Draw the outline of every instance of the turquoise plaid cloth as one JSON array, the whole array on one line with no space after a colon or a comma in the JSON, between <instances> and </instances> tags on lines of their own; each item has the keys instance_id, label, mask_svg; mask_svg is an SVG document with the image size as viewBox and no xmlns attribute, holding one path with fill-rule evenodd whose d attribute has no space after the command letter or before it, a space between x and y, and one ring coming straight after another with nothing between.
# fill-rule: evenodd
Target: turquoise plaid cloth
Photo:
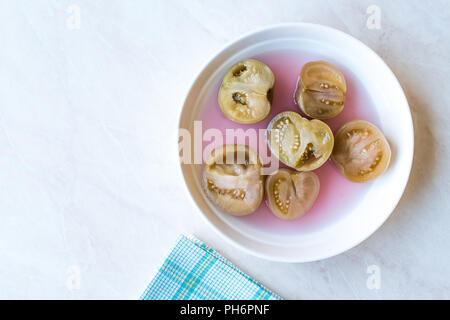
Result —
<instances>
[{"instance_id":1,"label":"turquoise plaid cloth","mask_svg":"<svg viewBox=\"0 0 450 320\"><path fill-rule=\"evenodd\" d=\"M253 300L280 300L281 298L241 271L235 266L215 251L197 239L189 239L184 236L180 236L175 246L172 250L155 277L150 283L141 297L142 300L210 300L214 299L225 300L236 300L240 299Z\"/></svg>"}]
</instances>

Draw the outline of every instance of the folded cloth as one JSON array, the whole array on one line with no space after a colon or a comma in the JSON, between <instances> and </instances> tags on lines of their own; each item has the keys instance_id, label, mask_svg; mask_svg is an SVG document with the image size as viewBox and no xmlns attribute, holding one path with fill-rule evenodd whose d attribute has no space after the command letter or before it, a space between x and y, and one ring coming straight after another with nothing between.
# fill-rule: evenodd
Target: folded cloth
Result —
<instances>
[{"instance_id":1,"label":"folded cloth","mask_svg":"<svg viewBox=\"0 0 450 320\"><path fill-rule=\"evenodd\" d=\"M154 278L141 296L141 300L211 300L215 299L224 300L281 300L281 298L247 275L215 251L199 240L193 238L189 239L180 235L175 246L170 253Z\"/></svg>"}]
</instances>

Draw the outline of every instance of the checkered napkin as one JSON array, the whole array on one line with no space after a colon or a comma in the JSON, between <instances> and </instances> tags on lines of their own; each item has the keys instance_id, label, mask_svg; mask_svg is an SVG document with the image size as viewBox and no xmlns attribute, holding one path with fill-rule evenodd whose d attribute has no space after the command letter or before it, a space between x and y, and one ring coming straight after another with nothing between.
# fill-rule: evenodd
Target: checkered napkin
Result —
<instances>
[{"instance_id":1,"label":"checkered napkin","mask_svg":"<svg viewBox=\"0 0 450 320\"><path fill-rule=\"evenodd\" d=\"M180 236L176 244L154 278L150 283L141 297L142 300L156 300L160 299L169 300L210 300L214 299L225 300L241 299L252 300L280 300L281 298L241 271L235 266L215 251L197 239L189 239L184 236Z\"/></svg>"}]
</instances>

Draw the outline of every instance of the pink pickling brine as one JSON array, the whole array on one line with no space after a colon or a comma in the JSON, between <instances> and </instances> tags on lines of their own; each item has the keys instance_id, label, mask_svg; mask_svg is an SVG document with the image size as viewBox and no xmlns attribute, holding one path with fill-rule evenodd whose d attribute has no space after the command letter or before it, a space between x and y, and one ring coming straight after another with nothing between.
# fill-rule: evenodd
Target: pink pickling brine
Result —
<instances>
[{"instance_id":1,"label":"pink pickling brine","mask_svg":"<svg viewBox=\"0 0 450 320\"><path fill-rule=\"evenodd\" d=\"M310 230L319 228L326 219L328 225L333 220L339 220L339 216L348 212L361 201L373 183L357 184L345 179L329 158L325 165L314 171L320 179L320 191L317 199L312 208L302 217L296 220L288 221L281 220L273 215L264 200L255 212L247 216L235 218L243 221L240 222L260 230L268 230L281 233L298 232L304 228ZM219 129L225 137L225 129L266 129L269 123L274 116L283 111L295 111L305 117L295 102L295 94L300 71L306 62L321 60L328 60L318 56L292 50L284 50L282 51L273 51L247 58L259 60L267 65L273 72L275 76L275 84L271 112L266 119L258 123L249 125L236 123L228 119L222 112L218 104L217 99L221 81L216 84L207 95L198 120L202 121L203 132L211 128ZM371 105L371 101L364 87L350 72L334 61L328 61L335 65L345 76L347 88L345 106L342 112L333 119L323 120L335 132L345 123L351 120L359 119L368 121L379 126L379 121ZM210 143L204 141L203 148ZM286 167L281 162L279 167Z\"/></svg>"}]
</instances>

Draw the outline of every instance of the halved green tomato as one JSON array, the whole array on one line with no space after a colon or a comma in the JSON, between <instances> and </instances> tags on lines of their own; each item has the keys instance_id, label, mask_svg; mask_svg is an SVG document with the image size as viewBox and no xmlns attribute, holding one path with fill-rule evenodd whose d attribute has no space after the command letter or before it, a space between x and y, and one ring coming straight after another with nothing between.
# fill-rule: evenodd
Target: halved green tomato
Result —
<instances>
[{"instance_id":1,"label":"halved green tomato","mask_svg":"<svg viewBox=\"0 0 450 320\"><path fill-rule=\"evenodd\" d=\"M252 149L244 145L224 145L213 150L205 163L203 170L203 184L206 194L213 204L223 211L232 215L241 216L249 214L255 211L259 206L262 200L264 192L263 179L260 172L261 164L258 154Z\"/></svg>"},{"instance_id":2,"label":"halved green tomato","mask_svg":"<svg viewBox=\"0 0 450 320\"><path fill-rule=\"evenodd\" d=\"M266 195L267 203L273 214L279 218L287 220L297 219L307 213L314 203L319 193L320 187L319 179L315 173L311 172L299 172L287 169L281 169L268 177L265 184L266 190Z\"/></svg>"},{"instance_id":3,"label":"halved green tomato","mask_svg":"<svg viewBox=\"0 0 450 320\"><path fill-rule=\"evenodd\" d=\"M310 117L320 119L329 119L335 117L343 110L345 101L346 87L345 79L342 73L334 66L328 62L320 61L314 61L306 64L301 70L298 88L296 95L296 100L298 105L303 112Z\"/></svg>"},{"instance_id":4,"label":"halved green tomato","mask_svg":"<svg viewBox=\"0 0 450 320\"><path fill-rule=\"evenodd\" d=\"M389 165L391 156L391 150L389 144L381 131L374 125L366 121L360 120L353 120L345 124L336 132L334 149L332 155L332 159L343 175L350 181L361 183L376 179L378 177L386 171Z\"/></svg>"},{"instance_id":5,"label":"halved green tomato","mask_svg":"<svg viewBox=\"0 0 450 320\"><path fill-rule=\"evenodd\" d=\"M334 138L331 130L326 123L315 119L310 121L304 118L299 113L288 111L279 114L273 118L269 124L267 131L267 140L271 152L275 154L281 162L299 171L310 171L318 168L326 162L330 156L333 149L334 142Z\"/></svg>"},{"instance_id":6,"label":"halved green tomato","mask_svg":"<svg viewBox=\"0 0 450 320\"><path fill-rule=\"evenodd\" d=\"M224 77L218 97L218 102L221 109L225 115L231 120L238 123L246 124L250 124L258 122L266 118L270 111L272 97L275 78L273 73L268 66L261 62L253 59L247 59L239 62L232 66L227 72Z\"/></svg>"}]
</instances>

